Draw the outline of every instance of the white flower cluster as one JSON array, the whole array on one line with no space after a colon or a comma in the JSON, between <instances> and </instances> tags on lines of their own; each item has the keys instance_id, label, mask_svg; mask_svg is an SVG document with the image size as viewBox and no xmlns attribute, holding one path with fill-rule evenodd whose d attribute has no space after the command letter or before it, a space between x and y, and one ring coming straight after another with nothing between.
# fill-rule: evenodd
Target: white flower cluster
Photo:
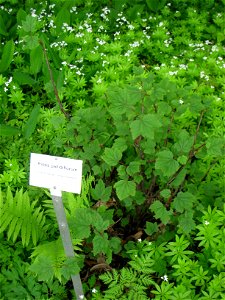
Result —
<instances>
[{"instance_id":1,"label":"white flower cluster","mask_svg":"<svg viewBox=\"0 0 225 300\"><path fill-rule=\"evenodd\" d=\"M8 89L9 84L11 83L13 78L11 76L7 82L5 82L4 92L5 90L5 93Z\"/></svg>"},{"instance_id":2,"label":"white flower cluster","mask_svg":"<svg viewBox=\"0 0 225 300\"><path fill-rule=\"evenodd\" d=\"M209 76L204 73L206 72L202 71L200 73L200 78L205 79L207 81L209 81Z\"/></svg>"},{"instance_id":3,"label":"white flower cluster","mask_svg":"<svg viewBox=\"0 0 225 300\"><path fill-rule=\"evenodd\" d=\"M54 42L51 44L50 45L51 48L55 48L59 47L60 48L68 46L66 45L68 44L64 41L60 41L58 42Z\"/></svg>"},{"instance_id":4,"label":"white flower cluster","mask_svg":"<svg viewBox=\"0 0 225 300\"><path fill-rule=\"evenodd\" d=\"M13 9L11 8L8 9L6 8L2 5L1 7L0 5L0 9L5 11L6 12L10 14L11 13Z\"/></svg>"}]
</instances>

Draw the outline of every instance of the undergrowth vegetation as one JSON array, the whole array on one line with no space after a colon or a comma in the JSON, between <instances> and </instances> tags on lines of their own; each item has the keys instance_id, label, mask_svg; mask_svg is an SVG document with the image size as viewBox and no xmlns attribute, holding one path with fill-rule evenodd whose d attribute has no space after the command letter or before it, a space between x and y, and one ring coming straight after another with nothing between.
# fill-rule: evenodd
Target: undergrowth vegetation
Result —
<instances>
[{"instance_id":1,"label":"undergrowth vegetation","mask_svg":"<svg viewBox=\"0 0 225 300\"><path fill-rule=\"evenodd\" d=\"M225 54L225 0L219 0L132 0L93 1L72 0L36 1L0 0L0 13L0 147L0 299L75 299L70 275L80 273L86 299L160 299L164 300L225 299L225 269L224 232L225 210L224 206L225 184L225 111ZM74 246L75 257L71 259L65 257L49 190L35 188L28 185L30 152L54 155L83 160L82 192L79 196L63 192L63 200Z\"/></svg>"}]
</instances>

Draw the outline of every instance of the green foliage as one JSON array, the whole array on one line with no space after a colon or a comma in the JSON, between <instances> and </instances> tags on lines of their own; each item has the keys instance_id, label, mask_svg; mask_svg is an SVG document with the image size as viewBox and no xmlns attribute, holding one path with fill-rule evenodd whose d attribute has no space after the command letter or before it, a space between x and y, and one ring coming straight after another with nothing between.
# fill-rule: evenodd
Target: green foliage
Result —
<instances>
[{"instance_id":1,"label":"green foliage","mask_svg":"<svg viewBox=\"0 0 225 300\"><path fill-rule=\"evenodd\" d=\"M19 299L71 299L69 279L71 273L81 270L87 299L117 298L126 299L224 299L223 218L225 149L224 130L224 29L224 1L176 0L116 1L64 1L46 2L3 0L0 10L0 37L2 45L0 56L0 124L0 183L2 191L0 221L3 238L8 235L9 239L4 245L3 257L6 261L0 284L0 298ZM81 250L85 256L76 256L75 261L61 258L56 221L51 199L49 194L38 189L27 187L30 151L80 159L84 160L82 190L82 195L62 194L73 239L82 239ZM21 251L16 260L17 264L10 265L5 252L12 239L24 243L18 247ZM117 267L108 277L109 292L98 279L99 273ZM17 192L13 198L7 198L7 187L14 193L19 187L28 192Z\"/></svg>"},{"instance_id":2,"label":"green foliage","mask_svg":"<svg viewBox=\"0 0 225 300\"><path fill-rule=\"evenodd\" d=\"M23 193L22 189L16 192L14 197L9 187L5 196L1 191L0 194L0 233L7 232L7 239L12 239L14 243L20 235L23 246L36 245L39 240L46 234L47 228L45 221L45 217L41 208L42 207L37 207L37 201L30 202L30 199L27 192Z\"/></svg>"},{"instance_id":3,"label":"green foliage","mask_svg":"<svg viewBox=\"0 0 225 300\"><path fill-rule=\"evenodd\" d=\"M36 105L33 109L26 124L25 123L24 131L24 135L27 140L30 136L31 136L34 131L38 121L38 117L40 109L40 105Z\"/></svg>"},{"instance_id":4,"label":"green foliage","mask_svg":"<svg viewBox=\"0 0 225 300\"><path fill-rule=\"evenodd\" d=\"M76 275L80 270L82 263L82 257L78 257L78 254L76 257L68 258L65 257L64 250L62 243L61 238L57 240L50 242L46 242L35 247L32 253L31 257L33 261L29 269L37 275L39 281L52 282L55 277L61 282L66 279L67 282L70 278L71 274ZM76 251L81 249L76 245L81 245L77 239L75 247Z\"/></svg>"},{"instance_id":5,"label":"green foliage","mask_svg":"<svg viewBox=\"0 0 225 300\"><path fill-rule=\"evenodd\" d=\"M2 73L6 71L9 67L11 63L13 58L14 50L15 46L13 40L9 40L4 46L1 59L0 62L0 72Z\"/></svg>"}]
</instances>

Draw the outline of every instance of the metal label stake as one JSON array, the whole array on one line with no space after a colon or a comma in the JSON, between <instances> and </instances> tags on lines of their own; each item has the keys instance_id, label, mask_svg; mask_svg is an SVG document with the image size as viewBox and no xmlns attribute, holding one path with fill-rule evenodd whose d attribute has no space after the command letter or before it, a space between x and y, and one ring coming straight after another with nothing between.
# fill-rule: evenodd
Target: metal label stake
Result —
<instances>
[{"instance_id":1,"label":"metal label stake","mask_svg":"<svg viewBox=\"0 0 225 300\"><path fill-rule=\"evenodd\" d=\"M36 186L38 187L49 188L51 193L54 208L56 215L65 253L68 258L74 257L74 251L70 234L65 212L62 200L61 192L63 191L75 193L80 194L81 190L82 174L82 161L60 157L34 153L31 153L30 162L30 174L29 181L30 185ZM82 283L79 274L75 275L71 275L72 280L75 294L78 300L84 299L84 295L82 287Z\"/></svg>"},{"instance_id":2,"label":"metal label stake","mask_svg":"<svg viewBox=\"0 0 225 300\"><path fill-rule=\"evenodd\" d=\"M56 194L53 192L57 189L52 189L51 192L53 203L54 208L56 215L60 233L62 240L65 253L68 258L70 257L74 257L74 252L71 238L68 225L64 208L61 196L57 196L53 195ZM77 299L83 299L84 297L81 280L79 274L75 275L71 275L71 277L73 284L74 289ZM59 194L58 191L57 194Z\"/></svg>"}]
</instances>

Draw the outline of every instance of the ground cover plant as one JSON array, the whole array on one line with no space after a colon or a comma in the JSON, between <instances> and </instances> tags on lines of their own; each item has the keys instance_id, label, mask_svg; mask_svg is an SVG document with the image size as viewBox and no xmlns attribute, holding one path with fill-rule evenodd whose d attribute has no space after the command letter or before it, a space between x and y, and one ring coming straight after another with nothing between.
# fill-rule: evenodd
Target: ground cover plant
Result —
<instances>
[{"instance_id":1,"label":"ground cover plant","mask_svg":"<svg viewBox=\"0 0 225 300\"><path fill-rule=\"evenodd\" d=\"M225 299L224 225L225 161L224 120L225 38L224 1L164 0L106 1L34 1L0 0L0 38L2 46L0 50L0 219L0 299L75 299L69 275L80 272L86 299ZM29 158L31 152L55 155L84 160L82 195L62 194L76 255L74 259L65 258L49 191L28 186Z\"/></svg>"}]
</instances>

